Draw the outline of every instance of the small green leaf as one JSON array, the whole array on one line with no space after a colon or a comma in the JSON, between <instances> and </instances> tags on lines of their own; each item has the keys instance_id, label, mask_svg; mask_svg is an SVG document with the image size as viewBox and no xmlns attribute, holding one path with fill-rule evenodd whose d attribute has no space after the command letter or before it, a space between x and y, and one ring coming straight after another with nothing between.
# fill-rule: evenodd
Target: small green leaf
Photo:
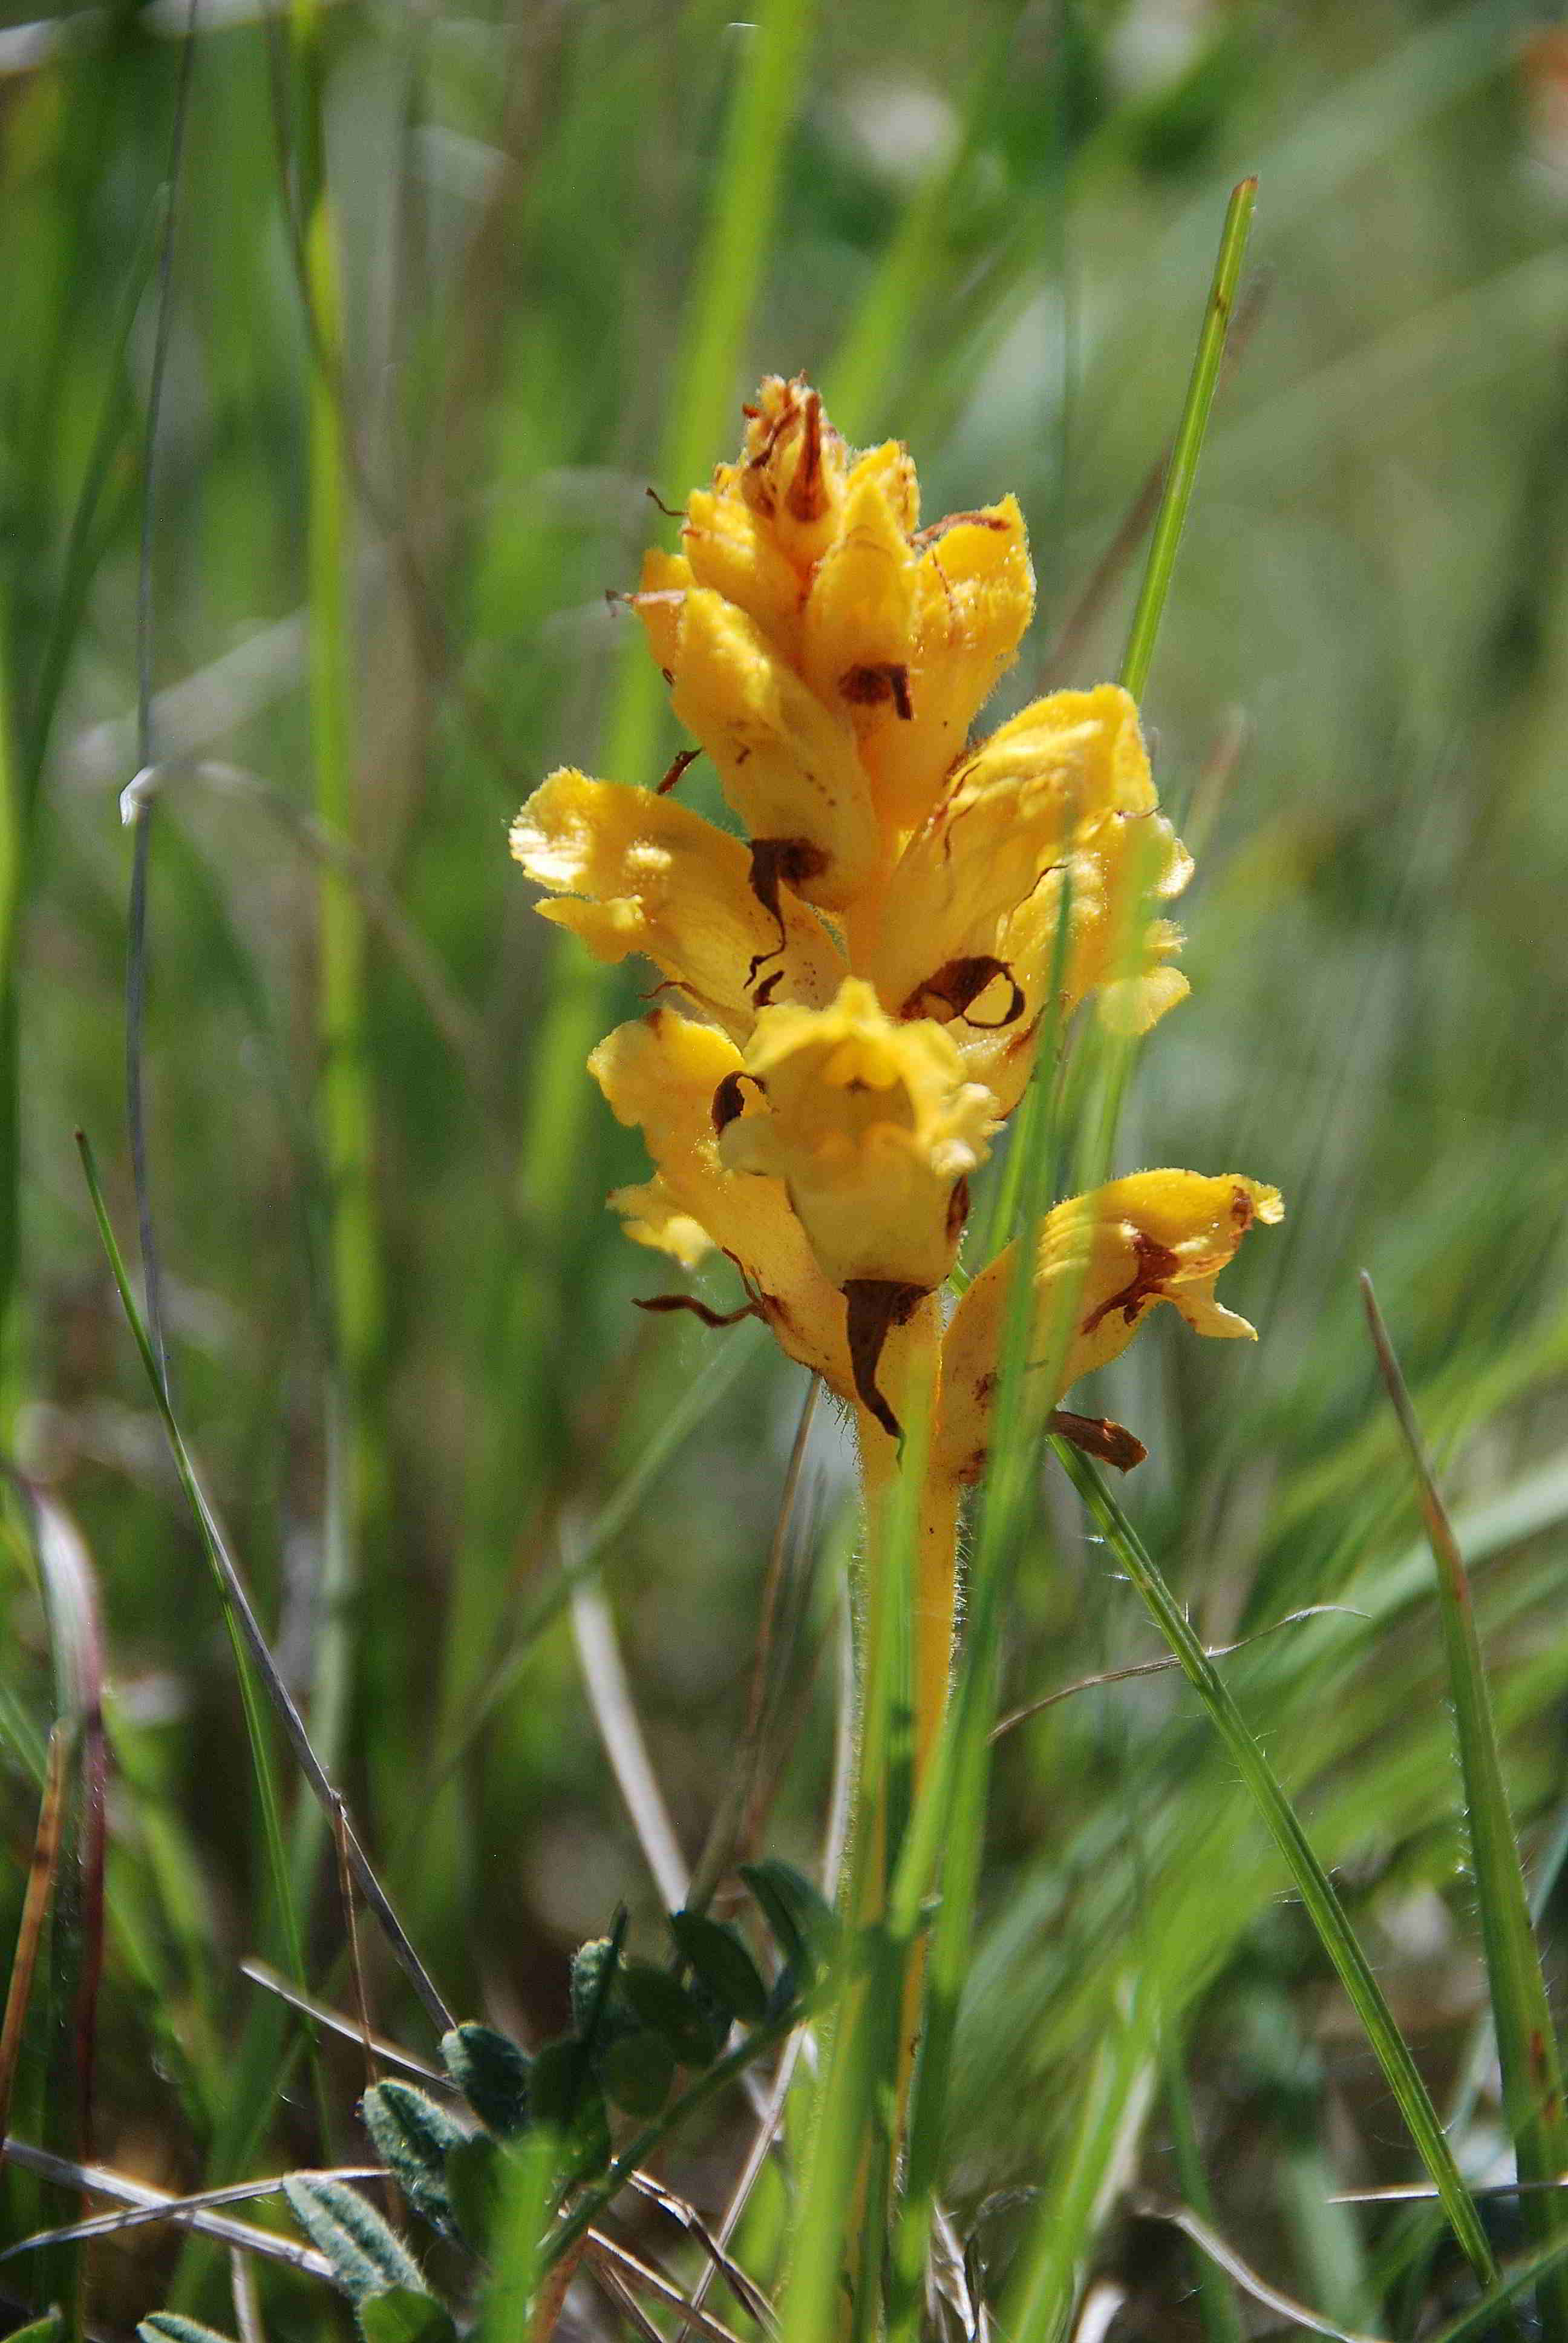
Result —
<instances>
[{"instance_id":1,"label":"small green leaf","mask_svg":"<svg viewBox=\"0 0 1568 2343\"><path fill-rule=\"evenodd\" d=\"M811 1979L830 1959L838 1938L838 1918L813 1883L795 1867L775 1857L759 1863L740 1865L740 1874L764 1913L785 1960L804 1979Z\"/></svg>"},{"instance_id":2,"label":"small green leaf","mask_svg":"<svg viewBox=\"0 0 1568 2343\"><path fill-rule=\"evenodd\" d=\"M574 2028L580 2038L587 2038L601 2021L614 1986L618 1962L618 1946L613 1937L603 1937L585 1942L572 1957L570 1979L570 2001Z\"/></svg>"},{"instance_id":3,"label":"small green leaf","mask_svg":"<svg viewBox=\"0 0 1568 2343\"><path fill-rule=\"evenodd\" d=\"M15 2332L9 2339L9 2343L57 2343L64 2331L62 2317L57 2309L52 2308L40 2318ZM145 2321L137 2331L138 2336L168 2334L171 2330ZM198 2330L204 2343L211 2330ZM218 2338L216 2343L227 2343L227 2338ZM155 2318L164 2318L167 2314L155 2314Z\"/></svg>"},{"instance_id":4,"label":"small green leaf","mask_svg":"<svg viewBox=\"0 0 1568 2343\"><path fill-rule=\"evenodd\" d=\"M442 2037L441 2051L447 2071L476 2113L490 2129L506 2137L524 2130L530 2119L530 2060L517 2044L492 2027L475 2022L465 2022Z\"/></svg>"},{"instance_id":5,"label":"small green leaf","mask_svg":"<svg viewBox=\"0 0 1568 2343\"><path fill-rule=\"evenodd\" d=\"M360 2108L371 2138L413 2208L435 2222L445 2222L450 2211L447 2187L446 2160L449 2152L467 2139L467 2133L424 2092L395 2079L367 2091Z\"/></svg>"},{"instance_id":6,"label":"small green leaf","mask_svg":"<svg viewBox=\"0 0 1568 2343\"><path fill-rule=\"evenodd\" d=\"M454 2343L456 2329L448 2311L429 2295L408 2288L398 2288L367 2298L357 2307L357 2319L366 2343Z\"/></svg>"},{"instance_id":7,"label":"small green leaf","mask_svg":"<svg viewBox=\"0 0 1568 2343\"><path fill-rule=\"evenodd\" d=\"M582 2108L595 2090L586 2047L573 2036L543 2045L534 2058L531 2076L532 2112L537 2121L549 2125L565 2134L569 2132Z\"/></svg>"},{"instance_id":8,"label":"small green leaf","mask_svg":"<svg viewBox=\"0 0 1568 2343\"><path fill-rule=\"evenodd\" d=\"M680 2063L699 2067L708 2065L723 2048L723 2030L712 2024L696 2000L668 1971L648 1962L638 1960L623 1963L620 1982L627 2002L643 2026L661 2034Z\"/></svg>"},{"instance_id":9,"label":"small green leaf","mask_svg":"<svg viewBox=\"0 0 1568 2343\"><path fill-rule=\"evenodd\" d=\"M317 2249L331 2262L337 2281L357 2304L371 2296L403 2288L415 2292L425 2291L420 2273L399 2238L364 2197L345 2184L301 2173L286 2178L283 2188L294 2216Z\"/></svg>"},{"instance_id":10,"label":"small green leaf","mask_svg":"<svg viewBox=\"0 0 1568 2343\"><path fill-rule=\"evenodd\" d=\"M139 2343L229 2343L229 2338L202 2323L176 2312L159 2311L141 2320L136 2331ZM53 2314L11 2338L9 2343L48 2343L62 2331L58 2313Z\"/></svg>"},{"instance_id":11,"label":"small green leaf","mask_svg":"<svg viewBox=\"0 0 1568 2343\"><path fill-rule=\"evenodd\" d=\"M768 1989L742 1940L733 1928L699 1913L683 1911L670 1915L670 1925L680 1951L723 2009L733 2017L754 2023L767 2015Z\"/></svg>"},{"instance_id":12,"label":"small green leaf","mask_svg":"<svg viewBox=\"0 0 1568 2343\"><path fill-rule=\"evenodd\" d=\"M538 2122L552 2127L563 2136L568 2167L575 2179L599 2168L609 2158L610 2140L603 2094L596 2079L587 2046L569 2036L541 2046L533 2064L534 2116Z\"/></svg>"},{"instance_id":13,"label":"small green leaf","mask_svg":"<svg viewBox=\"0 0 1568 2343\"><path fill-rule=\"evenodd\" d=\"M446 2161L446 2187L452 2215L462 2239L477 2253L487 2254L493 2220L502 2185L501 2165L507 2152L488 2133L478 2133L449 2149Z\"/></svg>"},{"instance_id":14,"label":"small green leaf","mask_svg":"<svg viewBox=\"0 0 1568 2343\"><path fill-rule=\"evenodd\" d=\"M648 2118L657 2114L665 2103L673 2079L675 2061L669 2044L660 2033L644 2028L622 2035L606 2048L599 2065L605 2092L612 2103L634 2117Z\"/></svg>"}]
</instances>

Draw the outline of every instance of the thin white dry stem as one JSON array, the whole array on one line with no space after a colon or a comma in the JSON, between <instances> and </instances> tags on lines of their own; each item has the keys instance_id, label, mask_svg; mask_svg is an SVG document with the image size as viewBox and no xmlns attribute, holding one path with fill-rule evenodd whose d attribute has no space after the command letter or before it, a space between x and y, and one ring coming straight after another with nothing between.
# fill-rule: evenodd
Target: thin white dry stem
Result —
<instances>
[{"instance_id":1,"label":"thin white dry stem","mask_svg":"<svg viewBox=\"0 0 1568 2343\"><path fill-rule=\"evenodd\" d=\"M601 2231L595 2229L588 2231L588 2251L590 2258L608 2263L631 2284L681 2312L684 2321L718 2343L739 2343L733 2330L688 2298L660 2272Z\"/></svg>"},{"instance_id":2,"label":"thin white dry stem","mask_svg":"<svg viewBox=\"0 0 1568 2343\"><path fill-rule=\"evenodd\" d=\"M230 2257L231 2293L240 2343L267 2343L260 2316L259 2298L254 2268L244 2253L232 2248Z\"/></svg>"},{"instance_id":3,"label":"thin white dry stem","mask_svg":"<svg viewBox=\"0 0 1568 2343\"><path fill-rule=\"evenodd\" d=\"M240 2250L286 2263L310 2275L331 2279L332 2267L321 2254L286 2237L227 2217L209 2207L274 2193L283 2186L281 2177L245 2183L186 2197L173 2197L104 2167L78 2164L8 2136L0 2146L0 2157L63 2187L111 2197L128 2209L37 2235L5 2249L0 2261L28 2249L170 2218ZM347 2167L311 2174L311 2177L347 2180L381 2177L384 2167Z\"/></svg>"},{"instance_id":4,"label":"thin white dry stem","mask_svg":"<svg viewBox=\"0 0 1568 2343\"><path fill-rule=\"evenodd\" d=\"M1178 2228L1254 2299L1289 2322L1341 2343L1378 2343L1378 2339L1337 2324L1310 2309L1261 2277L1214 2230L1184 2206L1151 2197L1134 2197L1131 2207L1142 2217L1163 2221Z\"/></svg>"},{"instance_id":5,"label":"thin white dry stem","mask_svg":"<svg viewBox=\"0 0 1568 2343\"><path fill-rule=\"evenodd\" d=\"M327 2029L348 2040L363 2045L365 2038L359 2020L303 1992L265 1963L249 1957L239 1964L241 1975L273 1994ZM399 2067L445 2089L451 2089L450 2079L444 2072L382 2036L370 2035L370 2046L377 2061Z\"/></svg>"},{"instance_id":6,"label":"thin white dry stem","mask_svg":"<svg viewBox=\"0 0 1568 2343\"><path fill-rule=\"evenodd\" d=\"M598 1729L646 1862L667 1908L673 1911L684 1906L689 1875L636 1715L609 1608L598 1586L578 1576L573 1584L570 1601L572 1625L583 1676Z\"/></svg>"}]
</instances>

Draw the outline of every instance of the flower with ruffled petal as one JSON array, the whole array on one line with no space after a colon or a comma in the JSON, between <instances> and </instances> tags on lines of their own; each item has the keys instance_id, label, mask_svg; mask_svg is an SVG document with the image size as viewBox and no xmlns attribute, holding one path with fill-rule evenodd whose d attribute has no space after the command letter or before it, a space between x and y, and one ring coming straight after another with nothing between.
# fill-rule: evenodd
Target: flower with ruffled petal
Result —
<instances>
[{"instance_id":1,"label":"flower with ruffled petal","mask_svg":"<svg viewBox=\"0 0 1568 2343\"><path fill-rule=\"evenodd\" d=\"M1238 1173L1210 1177L1188 1171L1160 1170L1130 1176L1058 1206L1040 1222L1032 1272L1030 1413L1043 1419L1081 1377L1121 1355L1153 1307L1171 1302L1193 1331L1209 1336L1256 1338L1253 1327L1215 1300L1214 1283L1253 1224L1279 1222L1284 1211L1278 1191ZM1018 1250L1014 1243L1001 1251L963 1295L944 1338L942 1403L933 1453L938 1467L963 1482L980 1477L988 1453L1002 1334ZM1141 1460L1144 1450L1121 1426L1070 1416L1058 1424L1082 1445L1123 1468Z\"/></svg>"}]
</instances>

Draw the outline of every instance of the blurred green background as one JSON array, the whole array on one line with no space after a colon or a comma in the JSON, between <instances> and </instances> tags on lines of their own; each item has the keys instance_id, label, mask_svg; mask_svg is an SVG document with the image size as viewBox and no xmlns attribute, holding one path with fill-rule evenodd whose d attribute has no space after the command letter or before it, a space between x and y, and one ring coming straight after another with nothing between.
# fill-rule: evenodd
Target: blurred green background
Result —
<instances>
[{"instance_id":1,"label":"blurred green background","mask_svg":"<svg viewBox=\"0 0 1568 2343\"><path fill-rule=\"evenodd\" d=\"M1246 0L341 5L295 12L198 0L166 307L159 307L159 190L168 180L187 11L168 0L22 23L0 34L0 1319L6 1448L70 1514L102 1606L112 1759L109 1916L99 2019L95 2152L170 2188L354 2152L352 2055L324 2143L307 2094L275 2092L284 2015L237 1974L247 1954L278 1957L231 1664L212 1589L105 1264L71 1135L94 1140L123 1242L134 1242L124 991L133 834L118 794L147 759L138 740L138 609L146 620L152 742L143 1059L152 1206L176 1406L292 1682L428 1963L462 2009L530 2033L559 2023L567 1952L623 1901L659 1908L586 1689L609 1624L680 1851L694 1863L749 1761L740 1757L769 1544L802 1393L799 1371L693 1321L638 1318L631 1297L669 1282L601 1208L616 1180L642 1175L580 1066L587 1047L648 980L556 960L505 825L529 788L563 761L650 784L678 745L640 640L608 596L670 540L648 489L674 504L735 450L739 403L765 370L808 373L851 439L905 438L931 517L1016 489L1040 581L1007 705L1115 672L1141 555L1134 511L1179 408L1231 185L1260 176L1248 289L1145 707L1161 791L1199 861L1182 909L1192 1000L1159 1029L1140 1065L1118 1165L1238 1169L1278 1183L1290 1209L1239 1261L1226 1297L1259 1324L1258 1349L1191 1343L1171 1320L1129 1353L1093 1403L1123 1418L1151 1452L1127 1500L1211 1641L1313 1603L1354 1605L1285 1629L1230 1664L1441 2094L1452 2081L1480 1997L1440 1651L1407 1471L1378 1393L1353 1273L1372 1271L1473 1559L1527 1851L1551 1860L1565 1796L1563 1519L1568 1512L1563 1004L1568 999L1568 30L1555 10ZM1327 2207L1332 2188L1410 2177L1408 2152L1282 1876L1189 1697L1169 1677L1084 1693L1001 1744L947 2194L979 2257L1006 2265L995 2191L1047 2185L1131 1964L1190 2012L1189 2063L1218 2219L1268 2269L1342 2319L1385 2313L1383 2217ZM751 1844L812 1865L822 1838L838 1707L849 1467L820 1411L743 1818ZM1006 1672L1010 1703L1150 1655L1148 1626L1049 1469ZM0 1943L11 1942L35 1815L52 1638L18 1516L0 1585ZM1192 2317L1185 2248L1107 2216L1101 2251L1129 2306L1116 2332L1173 2335ZM81 2145L47 2011L31 2031L15 2123ZM95 2296L122 2329L156 2300L174 2262L145 2234L99 2255ZM1175 2189L1162 2095L1131 2102L1118 2175ZM345 1998L341 1906L311 1847L310 1966ZM682 2185L712 2198L734 2158L728 2125L691 2145ZM420 2021L367 1942L378 2023L414 2038ZM1485 2087L1462 2142L1473 2167L1495 2147ZM588 1553L574 1633L562 1564Z\"/></svg>"}]
</instances>

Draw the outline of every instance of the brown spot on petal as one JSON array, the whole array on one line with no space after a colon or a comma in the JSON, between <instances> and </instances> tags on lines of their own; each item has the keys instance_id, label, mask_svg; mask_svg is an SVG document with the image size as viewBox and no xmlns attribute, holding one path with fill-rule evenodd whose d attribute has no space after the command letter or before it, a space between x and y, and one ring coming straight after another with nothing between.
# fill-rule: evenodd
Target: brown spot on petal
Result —
<instances>
[{"instance_id":1,"label":"brown spot on petal","mask_svg":"<svg viewBox=\"0 0 1568 2343\"><path fill-rule=\"evenodd\" d=\"M987 511L967 511L949 515L916 533L911 540L914 545L924 548L936 543L945 534L960 526L970 525L1004 532L1011 526L1006 517Z\"/></svg>"},{"instance_id":2,"label":"brown spot on petal","mask_svg":"<svg viewBox=\"0 0 1568 2343\"><path fill-rule=\"evenodd\" d=\"M1231 1217L1239 1234L1244 1233L1250 1227L1255 1216L1255 1210L1251 1198L1245 1189L1238 1185L1232 1190L1230 1209Z\"/></svg>"},{"instance_id":3,"label":"brown spot on petal","mask_svg":"<svg viewBox=\"0 0 1568 2343\"><path fill-rule=\"evenodd\" d=\"M759 1010L771 1004L778 987L782 980L783 971L776 969L756 987L752 996L754 1007Z\"/></svg>"},{"instance_id":4,"label":"brown spot on petal","mask_svg":"<svg viewBox=\"0 0 1568 2343\"><path fill-rule=\"evenodd\" d=\"M1142 1463L1148 1454L1145 1446L1128 1430L1110 1419L1091 1418L1058 1409L1048 1419L1047 1429L1063 1438L1091 1457L1124 1473Z\"/></svg>"},{"instance_id":5,"label":"brown spot on petal","mask_svg":"<svg viewBox=\"0 0 1568 2343\"><path fill-rule=\"evenodd\" d=\"M765 1096L767 1087L761 1079L742 1071L736 1071L724 1077L715 1091L711 1107L711 1115L715 1134L719 1135L743 1112L742 1083L750 1082Z\"/></svg>"},{"instance_id":6,"label":"brown spot on petal","mask_svg":"<svg viewBox=\"0 0 1568 2343\"><path fill-rule=\"evenodd\" d=\"M829 857L823 849L806 838L757 839L752 841L749 884L756 899L778 926L779 942L774 950L754 955L749 966L748 984L754 982L760 968L784 951L788 933L779 900L781 884L798 885L819 876L829 868Z\"/></svg>"},{"instance_id":7,"label":"brown spot on petal","mask_svg":"<svg viewBox=\"0 0 1568 2343\"><path fill-rule=\"evenodd\" d=\"M1026 997L1007 963L991 955L977 955L950 960L914 989L899 1012L907 1021L930 1014L930 1003L938 1002L977 1031L999 1031L1017 1021L1026 1006ZM969 1009L999 978L1006 980L1011 991L1008 1009L1000 1018L982 1021L968 1017Z\"/></svg>"},{"instance_id":8,"label":"brown spot on petal","mask_svg":"<svg viewBox=\"0 0 1568 2343\"><path fill-rule=\"evenodd\" d=\"M655 793L658 795L666 794L674 788L692 763L702 754L699 749L689 749L678 752L658 786Z\"/></svg>"},{"instance_id":9,"label":"brown spot on petal","mask_svg":"<svg viewBox=\"0 0 1568 2343\"><path fill-rule=\"evenodd\" d=\"M852 665L839 679L838 689L842 698L854 706L875 706L891 699L900 720L911 721L913 714L908 667L900 663Z\"/></svg>"},{"instance_id":10,"label":"brown spot on petal","mask_svg":"<svg viewBox=\"0 0 1568 2343\"><path fill-rule=\"evenodd\" d=\"M727 1328L759 1313L758 1304L751 1301L726 1314L716 1312L695 1297L677 1292L646 1298L633 1297L634 1306L651 1313L689 1312L700 1319L705 1325L716 1329Z\"/></svg>"},{"instance_id":11,"label":"brown spot on petal","mask_svg":"<svg viewBox=\"0 0 1568 2343\"><path fill-rule=\"evenodd\" d=\"M813 390L804 403L803 444L799 463L786 499L788 509L794 518L807 525L820 519L828 508L828 497L822 471L822 407L819 394Z\"/></svg>"},{"instance_id":12,"label":"brown spot on petal","mask_svg":"<svg viewBox=\"0 0 1568 2343\"><path fill-rule=\"evenodd\" d=\"M1081 1333L1088 1336L1113 1310L1122 1309L1127 1324L1133 1325L1145 1301L1161 1293L1166 1282L1180 1267L1179 1256L1134 1228L1131 1239L1138 1262L1129 1285L1102 1302L1082 1322Z\"/></svg>"},{"instance_id":13,"label":"brown spot on petal","mask_svg":"<svg viewBox=\"0 0 1568 2343\"><path fill-rule=\"evenodd\" d=\"M861 1403L890 1437L900 1441L903 1434L897 1417L878 1386L875 1375L889 1332L908 1322L926 1291L919 1285L885 1280L860 1279L847 1281L842 1289L847 1305L847 1335L856 1393Z\"/></svg>"}]
</instances>

